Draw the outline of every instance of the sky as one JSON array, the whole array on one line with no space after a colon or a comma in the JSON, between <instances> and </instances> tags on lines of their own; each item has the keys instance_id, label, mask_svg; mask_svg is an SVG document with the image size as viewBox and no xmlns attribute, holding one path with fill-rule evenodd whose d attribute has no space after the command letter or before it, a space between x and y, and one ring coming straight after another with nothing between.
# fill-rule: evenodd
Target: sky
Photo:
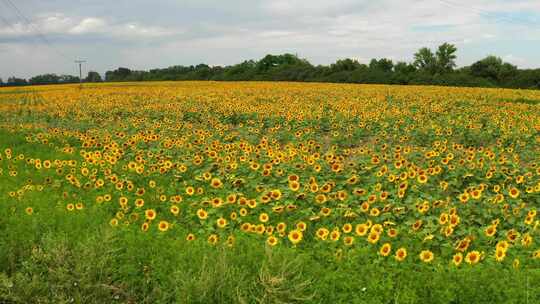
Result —
<instances>
[{"instance_id":1,"label":"sky","mask_svg":"<svg viewBox=\"0 0 540 304\"><path fill-rule=\"evenodd\" d=\"M411 61L415 51L424 46L434 48L445 42L454 43L458 49L458 66L466 66L490 54L496 55L521 68L540 68L540 0L266 0L185 0L181 1L163 0L77 0L0 0L0 78L6 79L10 76L27 77L43 73L78 74L78 67L73 60L84 59L83 74L92 69L102 74L119 66L144 70L171 66L204 63L211 65L229 65L252 59L260 59L266 54L293 53L315 64L328 64L344 58L352 58L367 64L371 58L389 58L395 61Z\"/></svg>"}]
</instances>

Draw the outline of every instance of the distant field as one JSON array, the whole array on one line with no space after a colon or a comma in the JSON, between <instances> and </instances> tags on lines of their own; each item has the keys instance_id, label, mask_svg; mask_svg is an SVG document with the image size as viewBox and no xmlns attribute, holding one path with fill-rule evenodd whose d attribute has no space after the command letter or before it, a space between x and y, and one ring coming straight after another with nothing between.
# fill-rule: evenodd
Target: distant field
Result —
<instances>
[{"instance_id":1,"label":"distant field","mask_svg":"<svg viewBox=\"0 0 540 304\"><path fill-rule=\"evenodd\" d=\"M540 149L540 91L439 87L246 82L154 82L93 85L82 88L72 85L0 89L0 303L456 303L540 303Z\"/></svg>"}]
</instances>

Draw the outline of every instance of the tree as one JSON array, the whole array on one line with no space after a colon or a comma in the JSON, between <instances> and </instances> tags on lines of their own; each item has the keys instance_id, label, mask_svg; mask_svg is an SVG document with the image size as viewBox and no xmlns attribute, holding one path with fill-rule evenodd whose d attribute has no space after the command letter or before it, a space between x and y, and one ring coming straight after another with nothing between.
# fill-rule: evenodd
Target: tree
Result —
<instances>
[{"instance_id":1,"label":"tree","mask_svg":"<svg viewBox=\"0 0 540 304\"><path fill-rule=\"evenodd\" d=\"M68 75L60 75L59 78L59 83L76 83L80 82L80 80L78 76Z\"/></svg>"},{"instance_id":2,"label":"tree","mask_svg":"<svg viewBox=\"0 0 540 304\"><path fill-rule=\"evenodd\" d=\"M21 78L17 78L17 77L12 76L10 77L9 77L6 84L9 86L16 86L23 85L27 85L28 83L25 79Z\"/></svg>"},{"instance_id":3,"label":"tree","mask_svg":"<svg viewBox=\"0 0 540 304\"><path fill-rule=\"evenodd\" d=\"M107 71L105 75L106 82L107 81L126 81L129 76L130 76L132 72L131 70L127 68L120 67L116 70L112 71Z\"/></svg>"},{"instance_id":4,"label":"tree","mask_svg":"<svg viewBox=\"0 0 540 304\"><path fill-rule=\"evenodd\" d=\"M102 80L101 75L97 72L93 71L89 71L87 76L84 81L87 82L102 82Z\"/></svg>"},{"instance_id":5,"label":"tree","mask_svg":"<svg viewBox=\"0 0 540 304\"><path fill-rule=\"evenodd\" d=\"M303 65L310 64L306 60L302 60L295 55L286 53L288 54L276 55L267 55L259 61L257 62L256 66L258 71L264 72L270 70L270 69L279 67L283 65Z\"/></svg>"},{"instance_id":6,"label":"tree","mask_svg":"<svg viewBox=\"0 0 540 304\"><path fill-rule=\"evenodd\" d=\"M378 60L377 59L373 59L370 61L369 68L373 70L378 70L384 72L392 72L394 65L391 59L382 58Z\"/></svg>"},{"instance_id":7,"label":"tree","mask_svg":"<svg viewBox=\"0 0 540 304\"><path fill-rule=\"evenodd\" d=\"M1 77L0 79L0 86L4 85L4 83Z\"/></svg>"},{"instance_id":8,"label":"tree","mask_svg":"<svg viewBox=\"0 0 540 304\"><path fill-rule=\"evenodd\" d=\"M516 75L517 71L517 67L512 65L509 63L502 62L502 58L490 55L483 59L474 63L470 68L471 74L478 77L487 78L500 84L504 83L512 79Z\"/></svg>"},{"instance_id":9,"label":"tree","mask_svg":"<svg viewBox=\"0 0 540 304\"><path fill-rule=\"evenodd\" d=\"M428 48L426 47L422 47L424 48L419 49L417 53L414 54L414 66L423 71L426 71L430 73L434 73L436 72L437 64L437 60L435 56L432 51Z\"/></svg>"},{"instance_id":10,"label":"tree","mask_svg":"<svg viewBox=\"0 0 540 304\"><path fill-rule=\"evenodd\" d=\"M416 67L412 64L400 61L401 62L397 62L394 66L394 71L397 73L406 74L410 74L415 72L416 71Z\"/></svg>"},{"instance_id":11,"label":"tree","mask_svg":"<svg viewBox=\"0 0 540 304\"><path fill-rule=\"evenodd\" d=\"M456 67L455 59L458 57L455 54L457 50L456 46L448 43L444 43L438 47L436 54L436 62L437 68L439 72L446 73L452 71L454 67Z\"/></svg>"},{"instance_id":12,"label":"tree","mask_svg":"<svg viewBox=\"0 0 540 304\"><path fill-rule=\"evenodd\" d=\"M33 77L29 79L29 83L32 84L54 84L59 83L60 79L60 77L58 75L54 74L44 74L42 75L38 75Z\"/></svg>"},{"instance_id":13,"label":"tree","mask_svg":"<svg viewBox=\"0 0 540 304\"><path fill-rule=\"evenodd\" d=\"M330 68L331 72L352 71L356 70L356 69L360 68L361 64L356 60L348 58L344 59L341 59L330 65Z\"/></svg>"}]
</instances>

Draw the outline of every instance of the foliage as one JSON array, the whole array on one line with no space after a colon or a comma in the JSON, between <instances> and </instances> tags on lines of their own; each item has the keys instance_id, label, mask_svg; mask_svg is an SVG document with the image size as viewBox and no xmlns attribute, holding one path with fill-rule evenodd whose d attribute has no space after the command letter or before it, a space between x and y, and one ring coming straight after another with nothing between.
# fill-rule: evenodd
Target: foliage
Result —
<instances>
[{"instance_id":1,"label":"foliage","mask_svg":"<svg viewBox=\"0 0 540 304\"><path fill-rule=\"evenodd\" d=\"M87 77L83 80L86 82L102 82L102 79L100 74L94 71L89 71Z\"/></svg>"}]
</instances>

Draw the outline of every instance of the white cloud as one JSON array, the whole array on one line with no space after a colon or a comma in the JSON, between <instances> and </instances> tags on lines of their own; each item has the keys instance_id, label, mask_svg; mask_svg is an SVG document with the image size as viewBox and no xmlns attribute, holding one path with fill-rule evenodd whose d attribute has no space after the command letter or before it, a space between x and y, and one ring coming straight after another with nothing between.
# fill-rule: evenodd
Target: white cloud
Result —
<instances>
[{"instance_id":1,"label":"white cloud","mask_svg":"<svg viewBox=\"0 0 540 304\"><path fill-rule=\"evenodd\" d=\"M82 34L86 33L99 32L103 31L106 27L107 26L106 22L102 19L94 17L87 17L89 18L85 18L81 21L75 26L71 28L68 32L74 34Z\"/></svg>"},{"instance_id":2,"label":"white cloud","mask_svg":"<svg viewBox=\"0 0 540 304\"><path fill-rule=\"evenodd\" d=\"M31 27L12 19L13 27L0 27L0 41L5 59L0 58L3 73L22 70L21 66L14 63L23 50L29 55L35 46L27 38L36 34L32 27L37 28L65 52L78 56L85 51L106 68L114 68L119 65L141 68L205 62L212 64L233 64L249 58L256 59L268 53L293 52L317 64L326 64L345 57L360 58L362 62L368 62L370 58L390 57L399 60L410 61L415 50L423 46L434 47L446 41L458 45L458 65L466 65L490 53L509 56L507 60L521 66L539 66L540 60L532 51L524 50L520 43L540 44L540 26L531 26L531 19L540 20L540 0L376 0L271 0L267 1L233 0L215 2L198 0L174 1L153 1L133 0L127 15L125 5L115 1L95 0L76 6L66 6L67 0L47 1L27 0L36 3L35 16L29 16L33 23ZM101 54L90 53L88 45L100 44ZM0 0L0 15L7 16L4 12ZM106 2L108 11L102 10Z\"/></svg>"},{"instance_id":3,"label":"white cloud","mask_svg":"<svg viewBox=\"0 0 540 304\"><path fill-rule=\"evenodd\" d=\"M41 14L32 23L28 24L20 22L13 24L13 26L0 29L0 39L2 36L19 37L35 35L39 33L46 35L51 34L77 35L94 34L103 34L101 35L125 39L150 38L162 37L174 34L180 33L180 31L169 30L163 27L146 25L134 22L124 23L119 23L109 22L104 19L97 17L87 17L80 19L66 16L60 13L53 13L49 14Z\"/></svg>"},{"instance_id":4,"label":"white cloud","mask_svg":"<svg viewBox=\"0 0 540 304\"><path fill-rule=\"evenodd\" d=\"M526 61L525 59L518 56L516 56L512 54L508 54L502 57L504 58L501 58L505 61L519 66L525 63L526 63Z\"/></svg>"}]
</instances>

